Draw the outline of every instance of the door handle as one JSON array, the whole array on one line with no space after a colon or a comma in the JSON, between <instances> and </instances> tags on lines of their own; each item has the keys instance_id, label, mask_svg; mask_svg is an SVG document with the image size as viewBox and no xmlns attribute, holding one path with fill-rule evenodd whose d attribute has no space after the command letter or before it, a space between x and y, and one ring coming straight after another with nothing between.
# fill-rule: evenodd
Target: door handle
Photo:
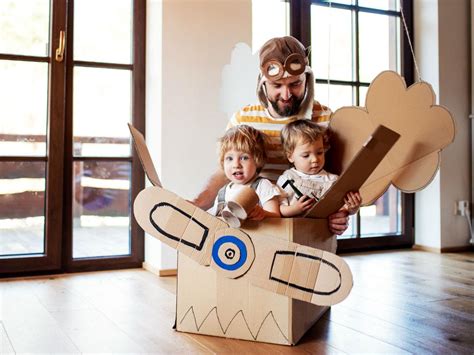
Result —
<instances>
[{"instance_id":1,"label":"door handle","mask_svg":"<svg viewBox=\"0 0 474 355\"><path fill-rule=\"evenodd\" d=\"M56 49L55 58L57 62L62 62L64 58L65 44L66 41L65 36L65 31L60 30L59 43L59 47Z\"/></svg>"}]
</instances>

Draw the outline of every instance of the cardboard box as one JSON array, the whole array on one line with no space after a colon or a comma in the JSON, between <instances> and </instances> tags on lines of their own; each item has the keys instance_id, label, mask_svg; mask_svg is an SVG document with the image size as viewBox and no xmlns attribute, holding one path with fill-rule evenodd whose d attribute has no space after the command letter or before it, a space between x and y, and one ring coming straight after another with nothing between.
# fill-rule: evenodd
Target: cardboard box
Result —
<instances>
[{"instance_id":1,"label":"cardboard box","mask_svg":"<svg viewBox=\"0 0 474 355\"><path fill-rule=\"evenodd\" d=\"M246 276L236 280L223 277L211 268L199 265L184 254L180 254L178 260L178 273L176 319L176 327L178 331L287 345L295 345L305 333L324 313L328 308L297 300L252 285ZM264 234L335 253L336 249L336 236L321 238L315 232L318 221L304 218L267 219L260 222L246 221L241 229L255 239Z\"/></svg>"}]
</instances>

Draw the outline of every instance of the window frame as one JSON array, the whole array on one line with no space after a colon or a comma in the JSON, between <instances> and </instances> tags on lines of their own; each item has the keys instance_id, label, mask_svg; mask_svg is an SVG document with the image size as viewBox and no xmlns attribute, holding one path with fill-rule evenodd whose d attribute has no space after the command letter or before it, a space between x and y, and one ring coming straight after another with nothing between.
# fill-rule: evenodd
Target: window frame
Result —
<instances>
[{"instance_id":1,"label":"window frame","mask_svg":"<svg viewBox=\"0 0 474 355\"><path fill-rule=\"evenodd\" d=\"M403 13L410 38L413 44L413 0L400 0L401 4L400 11L376 9L358 6L358 0L354 0L355 4L351 5L321 0L289 0L290 6L290 34L298 39L306 46L311 45L311 5L324 6L355 11L355 20L353 36L355 40L354 47L355 80L333 80L329 77L331 84L338 84L351 87L355 93L356 102L359 103L359 87L368 87L370 83L359 81L359 45L358 24L360 12L380 14L401 17L401 8ZM356 237L338 239L338 252L348 252L396 248L411 247L414 243L414 194L401 193L402 214L401 234L388 234L372 235L368 237L361 237L360 233L361 223L360 213L356 215L357 233ZM402 23L400 27L400 49L401 72L405 79L407 87L414 83L414 67L407 35ZM321 79L317 78L315 84L328 84L328 78Z\"/></svg>"}]
</instances>

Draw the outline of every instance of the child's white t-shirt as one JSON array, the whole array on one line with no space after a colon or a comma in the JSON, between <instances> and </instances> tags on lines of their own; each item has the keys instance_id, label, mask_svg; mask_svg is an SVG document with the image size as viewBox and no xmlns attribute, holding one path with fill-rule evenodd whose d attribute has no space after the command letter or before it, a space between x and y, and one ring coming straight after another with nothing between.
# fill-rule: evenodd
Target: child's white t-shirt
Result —
<instances>
[{"instance_id":1,"label":"child's white t-shirt","mask_svg":"<svg viewBox=\"0 0 474 355\"><path fill-rule=\"evenodd\" d=\"M276 196L281 196L282 192L279 187L272 183L267 179L262 178L259 182L255 190L256 193L259 198L259 203L261 207L267 202ZM241 188L248 185L237 184L233 183L229 183L226 187L225 194L225 201L233 200L231 199L237 195ZM217 212L218 202L218 197L215 198L214 204L207 212L215 216Z\"/></svg>"}]
</instances>

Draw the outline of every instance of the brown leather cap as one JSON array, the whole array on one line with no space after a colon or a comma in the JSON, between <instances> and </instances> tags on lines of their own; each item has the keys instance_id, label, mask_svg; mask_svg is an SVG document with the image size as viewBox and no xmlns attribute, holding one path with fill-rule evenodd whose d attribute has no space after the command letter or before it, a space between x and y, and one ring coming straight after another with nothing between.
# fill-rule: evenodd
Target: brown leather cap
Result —
<instances>
[{"instance_id":1,"label":"brown leather cap","mask_svg":"<svg viewBox=\"0 0 474 355\"><path fill-rule=\"evenodd\" d=\"M307 57L307 53L305 48L296 38L289 36L279 37L273 38L267 41L261 48L259 53L260 61L260 67L270 60L276 60L283 64L289 55L296 53L301 55L305 58Z\"/></svg>"}]
</instances>

